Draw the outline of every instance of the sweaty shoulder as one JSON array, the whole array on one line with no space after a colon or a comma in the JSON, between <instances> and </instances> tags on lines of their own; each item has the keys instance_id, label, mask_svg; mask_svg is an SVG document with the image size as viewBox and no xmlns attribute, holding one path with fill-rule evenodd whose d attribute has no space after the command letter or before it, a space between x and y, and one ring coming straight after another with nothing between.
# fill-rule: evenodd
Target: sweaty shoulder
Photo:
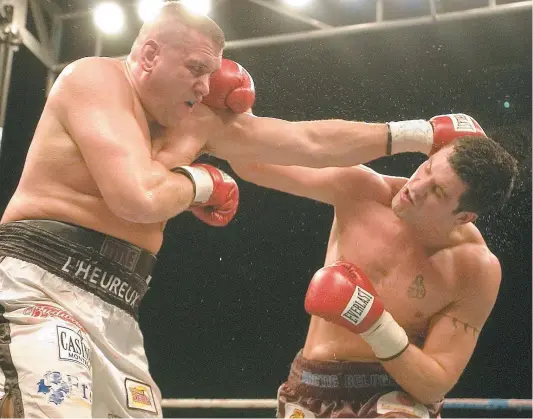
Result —
<instances>
[{"instance_id":1,"label":"sweaty shoulder","mask_svg":"<svg viewBox=\"0 0 533 419\"><path fill-rule=\"evenodd\" d=\"M352 169L352 173L360 178L360 182L359 183L364 192L370 194L367 196L373 200L380 201L388 205L394 196L403 186L407 182L407 178L391 176L381 174L366 166L362 165L358 165ZM350 181L349 175L347 177L346 181Z\"/></svg>"},{"instance_id":2,"label":"sweaty shoulder","mask_svg":"<svg viewBox=\"0 0 533 419\"><path fill-rule=\"evenodd\" d=\"M60 74L50 93L49 101L57 105L68 105L72 101L88 101L92 99L102 99L126 101L132 103L133 99L133 90L125 74L122 63L115 59L99 57L87 57L76 61L68 65Z\"/></svg>"},{"instance_id":3,"label":"sweaty shoulder","mask_svg":"<svg viewBox=\"0 0 533 419\"><path fill-rule=\"evenodd\" d=\"M463 236L461 242L452 249L454 256L456 269L463 283L463 289L468 292L477 292L488 289L497 290L499 287L501 279L501 267L498 258L490 251L478 229L472 224L467 224L462 234Z\"/></svg>"}]
</instances>

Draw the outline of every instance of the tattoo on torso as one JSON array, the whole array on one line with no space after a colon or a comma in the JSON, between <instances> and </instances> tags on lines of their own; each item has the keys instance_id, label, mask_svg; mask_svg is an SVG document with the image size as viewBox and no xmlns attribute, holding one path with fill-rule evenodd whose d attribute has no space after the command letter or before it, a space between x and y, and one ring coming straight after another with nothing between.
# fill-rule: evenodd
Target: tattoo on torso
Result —
<instances>
[{"instance_id":1,"label":"tattoo on torso","mask_svg":"<svg viewBox=\"0 0 533 419\"><path fill-rule=\"evenodd\" d=\"M426 292L424 284L424 279L422 275L417 275L411 285L409 286L408 291L408 297L410 298L423 299L426 294Z\"/></svg>"}]
</instances>

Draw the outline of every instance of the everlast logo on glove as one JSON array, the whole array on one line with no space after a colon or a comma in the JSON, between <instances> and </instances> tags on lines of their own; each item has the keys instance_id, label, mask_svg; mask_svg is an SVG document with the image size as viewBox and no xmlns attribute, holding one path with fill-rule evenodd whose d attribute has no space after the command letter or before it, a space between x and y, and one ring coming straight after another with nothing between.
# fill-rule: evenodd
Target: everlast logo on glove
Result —
<instances>
[{"instance_id":1,"label":"everlast logo on glove","mask_svg":"<svg viewBox=\"0 0 533 419\"><path fill-rule=\"evenodd\" d=\"M468 116L464 114L452 114L454 115L450 115L450 117L454 125L454 127L456 131L460 131L477 132L477 130L474 124L474 121Z\"/></svg>"},{"instance_id":2,"label":"everlast logo on glove","mask_svg":"<svg viewBox=\"0 0 533 419\"><path fill-rule=\"evenodd\" d=\"M374 300L374 296L366 291L362 287L357 286L349 302L346 307L342 313L342 317L346 320L355 325L359 325L365 317L372 306Z\"/></svg>"}]
</instances>

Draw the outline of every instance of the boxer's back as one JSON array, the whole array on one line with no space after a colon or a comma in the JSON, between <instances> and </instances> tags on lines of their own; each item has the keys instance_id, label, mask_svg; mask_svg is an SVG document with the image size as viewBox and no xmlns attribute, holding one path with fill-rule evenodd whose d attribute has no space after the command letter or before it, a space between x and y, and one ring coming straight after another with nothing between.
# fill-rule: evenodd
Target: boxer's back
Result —
<instances>
[{"instance_id":1,"label":"boxer's back","mask_svg":"<svg viewBox=\"0 0 533 419\"><path fill-rule=\"evenodd\" d=\"M126 221L113 214L106 204L90 172L76 143L67 130L63 121L64 115L70 106L76 106L65 92L64 77L76 77L76 64L59 77L48 98L29 149L20 182L2 218L2 223L25 219L53 219L73 223L123 239L156 253L162 241L162 224L137 224ZM149 128L141 106L131 89L118 88L110 83L109 90L111 94L122 94L131 96L132 111L145 136L147 151L151 148ZM128 85L121 61L102 58L90 58L95 69L105 73L121 73ZM92 121L97 127L98 121Z\"/></svg>"},{"instance_id":2,"label":"boxer's back","mask_svg":"<svg viewBox=\"0 0 533 419\"><path fill-rule=\"evenodd\" d=\"M447 246L428 250L405 224L392 211L390 203L373 200L355 201L347 199L344 203L335 207L335 217L330 235L325 266L338 260L357 261L357 265L368 275L385 306L395 319L407 332L412 343L423 343L425 333L432 318L457 298L463 285L461 281L461 258L457 256L466 247L487 249L480 235L472 223L459 228ZM376 360L373 352L359 336L350 331L318 317L313 317L311 323L304 350L304 358L320 360Z\"/></svg>"}]
</instances>

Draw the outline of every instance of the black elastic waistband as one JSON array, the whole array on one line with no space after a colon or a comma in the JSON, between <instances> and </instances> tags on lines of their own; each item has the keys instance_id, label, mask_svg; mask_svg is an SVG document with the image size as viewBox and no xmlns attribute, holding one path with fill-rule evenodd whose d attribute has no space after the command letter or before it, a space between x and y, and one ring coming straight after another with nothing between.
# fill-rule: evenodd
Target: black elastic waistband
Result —
<instances>
[{"instance_id":1,"label":"black elastic waistband","mask_svg":"<svg viewBox=\"0 0 533 419\"><path fill-rule=\"evenodd\" d=\"M136 317L140 301L147 291L153 268L156 262L156 257L147 251L124 241L93 230L62 222L50 220L24 220L0 225L0 255L13 257L33 263L70 282L100 297L105 301L125 310Z\"/></svg>"},{"instance_id":2,"label":"black elastic waistband","mask_svg":"<svg viewBox=\"0 0 533 419\"><path fill-rule=\"evenodd\" d=\"M352 398L355 392L379 392L385 389L400 389L398 385L379 363L367 363L343 361L334 361L330 362L309 360L303 357L301 350L296 356L291 366L288 381L289 387L298 388L300 393L313 397L322 397L333 398L337 397Z\"/></svg>"}]
</instances>

